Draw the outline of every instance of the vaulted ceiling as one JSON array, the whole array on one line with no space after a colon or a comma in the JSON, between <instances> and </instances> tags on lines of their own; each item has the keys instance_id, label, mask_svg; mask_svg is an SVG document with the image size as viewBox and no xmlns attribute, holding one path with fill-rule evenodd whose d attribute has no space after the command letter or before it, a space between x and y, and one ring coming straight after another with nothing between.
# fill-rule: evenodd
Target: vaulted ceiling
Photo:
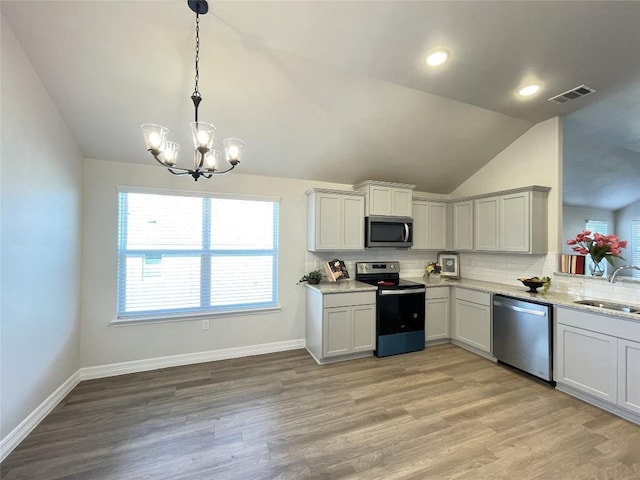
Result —
<instances>
[{"instance_id":1,"label":"vaulted ceiling","mask_svg":"<svg viewBox=\"0 0 640 480\"><path fill-rule=\"evenodd\" d=\"M366 178L415 184L424 192L449 193L537 122L556 116L578 117L583 108L607 104L607 98L627 92L614 109L601 107L602 122L586 122L591 129L605 128L616 135L616 146L635 158L639 154L640 2L580 1L375 1L222 1L209 3L209 13L201 17L200 88L203 98L199 118L217 125L219 137L236 136L248 142L241 172L353 184ZM154 161L145 151L139 125L148 121L169 126L172 138L183 145L183 161L190 162L188 125L194 114L189 98L194 88L194 15L184 1L1 1L3 14L87 158L150 164ZM559 106L546 99L583 83L598 90L594 94ZM434 70L427 67L423 57L429 49L442 46L452 51L450 61ZM542 93L525 101L516 97L515 90L531 78L543 82Z\"/></svg>"}]
</instances>

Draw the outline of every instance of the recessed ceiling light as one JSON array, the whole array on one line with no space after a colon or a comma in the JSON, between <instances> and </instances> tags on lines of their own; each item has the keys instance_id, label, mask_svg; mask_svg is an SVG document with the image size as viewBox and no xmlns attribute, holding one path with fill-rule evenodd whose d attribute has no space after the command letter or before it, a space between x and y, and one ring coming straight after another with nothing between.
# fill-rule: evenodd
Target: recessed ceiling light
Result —
<instances>
[{"instance_id":1,"label":"recessed ceiling light","mask_svg":"<svg viewBox=\"0 0 640 480\"><path fill-rule=\"evenodd\" d=\"M431 66L435 66L443 64L447 60L449 56L449 51L443 48L439 48L431 51L428 55L426 59L426 63Z\"/></svg>"},{"instance_id":2,"label":"recessed ceiling light","mask_svg":"<svg viewBox=\"0 0 640 480\"><path fill-rule=\"evenodd\" d=\"M530 84L519 89L518 92L519 95L527 97L527 96L531 96L539 92L541 88L542 87L538 84Z\"/></svg>"}]
</instances>

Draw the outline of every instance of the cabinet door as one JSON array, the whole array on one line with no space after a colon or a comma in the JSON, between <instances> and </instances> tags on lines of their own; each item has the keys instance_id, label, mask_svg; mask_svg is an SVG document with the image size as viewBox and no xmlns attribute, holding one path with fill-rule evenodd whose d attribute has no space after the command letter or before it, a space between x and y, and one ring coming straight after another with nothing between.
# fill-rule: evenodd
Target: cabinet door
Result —
<instances>
[{"instance_id":1,"label":"cabinet door","mask_svg":"<svg viewBox=\"0 0 640 480\"><path fill-rule=\"evenodd\" d=\"M516 194L501 196L499 199L499 247L501 251L528 252L530 248L530 225L529 192L522 192Z\"/></svg>"},{"instance_id":2,"label":"cabinet door","mask_svg":"<svg viewBox=\"0 0 640 480\"><path fill-rule=\"evenodd\" d=\"M316 249L339 249L341 242L341 234L342 204L341 199L338 195L324 194L318 194L316 201L315 223Z\"/></svg>"},{"instance_id":3,"label":"cabinet door","mask_svg":"<svg viewBox=\"0 0 640 480\"><path fill-rule=\"evenodd\" d=\"M427 222L427 232L428 236L427 249L442 250L446 249L447 217L446 204L442 203L428 203Z\"/></svg>"},{"instance_id":4,"label":"cabinet door","mask_svg":"<svg viewBox=\"0 0 640 480\"><path fill-rule=\"evenodd\" d=\"M413 208L413 244L411 248L415 250L420 249L427 249L429 243L428 212L428 203L423 201L418 201L413 203L412 210Z\"/></svg>"},{"instance_id":5,"label":"cabinet door","mask_svg":"<svg viewBox=\"0 0 640 480\"><path fill-rule=\"evenodd\" d=\"M492 197L475 200L475 250L495 251L499 249L498 224L499 226L499 201L497 197Z\"/></svg>"},{"instance_id":6,"label":"cabinet door","mask_svg":"<svg viewBox=\"0 0 640 480\"><path fill-rule=\"evenodd\" d=\"M390 187L378 186L369 186L368 205L368 215L392 215L392 193Z\"/></svg>"},{"instance_id":7,"label":"cabinet door","mask_svg":"<svg viewBox=\"0 0 640 480\"><path fill-rule=\"evenodd\" d=\"M320 192L312 194L309 198L307 210L309 218L308 237L307 249L312 251L364 250L364 207L365 203L363 195L353 195L328 192Z\"/></svg>"},{"instance_id":8,"label":"cabinet door","mask_svg":"<svg viewBox=\"0 0 640 480\"><path fill-rule=\"evenodd\" d=\"M437 340L450 338L449 319L449 298L437 298L435 299L429 299L426 301L425 316L425 340Z\"/></svg>"},{"instance_id":9,"label":"cabinet door","mask_svg":"<svg viewBox=\"0 0 640 480\"><path fill-rule=\"evenodd\" d=\"M375 350L375 305L362 305L352 307L351 350L354 352Z\"/></svg>"},{"instance_id":10,"label":"cabinet door","mask_svg":"<svg viewBox=\"0 0 640 480\"><path fill-rule=\"evenodd\" d=\"M606 335L561 324L557 324L557 382L562 383L601 399L611 402L616 403L617 393L617 338Z\"/></svg>"},{"instance_id":11,"label":"cabinet door","mask_svg":"<svg viewBox=\"0 0 640 480\"><path fill-rule=\"evenodd\" d=\"M473 250L473 201L457 202L453 206L453 250Z\"/></svg>"},{"instance_id":12,"label":"cabinet door","mask_svg":"<svg viewBox=\"0 0 640 480\"><path fill-rule=\"evenodd\" d=\"M617 402L619 406L634 412L640 415L640 343L618 339L618 395Z\"/></svg>"},{"instance_id":13,"label":"cabinet door","mask_svg":"<svg viewBox=\"0 0 640 480\"><path fill-rule=\"evenodd\" d=\"M346 354L350 352L350 347L351 341L350 337L351 325L351 307L340 307L338 308L328 308L324 310L323 329L323 356L327 357Z\"/></svg>"},{"instance_id":14,"label":"cabinet door","mask_svg":"<svg viewBox=\"0 0 640 480\"><path fill-rule=\"evenodd\" d=\"M391 191L392 215L397 216L408 217L412 217L412 194L411 190L403 189L392 188Z\"/></svg>"},{"instance_id":15,"label":"cabinet door","mask_svg":"<svg viewBox=\"0 0 640 480\"><path fill-rule=\"evenodd\" d=\"M342 207L343 212L341 229L342 233L340 240L341 249L364 249L364 197L346 196L342 199Z\"/></svg>"},{"instance_id":16,"label":"cabinet door","mask_svg":"<svg viewBox=\"0 0 640 480\"><path fill-rule=\"evenodd\" d=\"M456 299L455 309L454 338L478 349L487 352L491 352L491 330L490 307L469 302L464 300Z\"/></svg>"}]
</instances>

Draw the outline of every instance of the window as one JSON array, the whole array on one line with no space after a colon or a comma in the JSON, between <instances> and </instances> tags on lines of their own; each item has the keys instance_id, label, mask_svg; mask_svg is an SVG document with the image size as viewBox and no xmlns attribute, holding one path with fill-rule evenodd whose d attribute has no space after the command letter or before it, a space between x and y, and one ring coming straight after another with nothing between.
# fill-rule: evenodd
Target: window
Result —
<instances>
[{"instance_id":1,"label":"window","mask_svg":"<svg viewBox=\"0 0 640 480\"><path fill-rule=\"evenodd\" d=\"M594 233L598 233L604 235L608 235L608 222L599 220L586 220L585 229L591 231L593 236ZM586 267L585 271L591 271L594 265L592 261L590 255L586 259ZM600 264L604 267L605 276L607 274L608 262L604 261Z\"/></svg>"},{"instance_id":2,"label":"window","mask_svg":"<svg viewBox=\"0 0 640 480\"><path fill-rule=\"evenodd\" d=\"M272 308L277 306L278 212L280 203L272 199L213 196L204 197L122 191L119 195L118 270L117 317L124 319L187 315Z\"/></svg>"},{"instance_id":3,"label":"window","mask_svg":"<svg viewBox=\"0 0 640 480\"><path fill-rule=\"evenodd\" d=\"M640 266L640 220L635 220L631 222L632 226L632 236L630 244L631 244L631 264L633 265ZM634 278L640 278L640 272L636 270L631 270Z\"/></svg>"}]
</instances>

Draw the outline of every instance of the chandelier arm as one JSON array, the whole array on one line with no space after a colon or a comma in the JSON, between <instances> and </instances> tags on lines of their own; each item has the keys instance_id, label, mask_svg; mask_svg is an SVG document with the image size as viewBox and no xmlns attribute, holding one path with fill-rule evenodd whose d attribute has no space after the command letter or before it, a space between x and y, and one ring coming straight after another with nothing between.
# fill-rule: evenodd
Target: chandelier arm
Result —
<instances>
[{"instance_id":1,"label":"chandelier arm","mask_svg":"<svg viewBox=\"0 0 640 480\"><path fill-rule=\"evenodd\" d=\"M205 156L208 151L202 151L199 147L197 150L200 154L200 159L198 163L195 168L197 170L195 171L200 171L202 168L204 164L204 162Z\"/></svg>"},{"instance_id":2,"label":"chandelier arm","mask_svg":"<svg viewBox=\"0 0 640 480\"><path fill-rule=\"evenodd\" d=\"M181 167L172 166L168 165L159 159L156 154L154 154L149 148L148 152L149 151L157 162L161 165L166 168L172 173L175 175L183 175L189 173L189 170ZM173 171L176 170L178 171Z\"/></svg>"},{"instance_id":3,"label":"chandelier arm","mask_svg":"<svg viewBox=\"0 0 640 480\"><path fill-rule=\"evenodd\" d=\"M213 172L211 172L215 175L223 175L228 173L235 168L235 165L233 165L228 169L223 171L219 171L217 170Z\"/></svg>"},{"instance_id":4,"label":"chandelier arm","mask_svg":"<svg viewBox=\"0 0 640 480\"><path fill-rule=\"evenodd\" d=\"M168 171L174 175L179 176L186 175L190 173L188 170L180 168L180 171L174 171L173 167L165 167L169 170Z\"/></svg>"}]
</instances>

